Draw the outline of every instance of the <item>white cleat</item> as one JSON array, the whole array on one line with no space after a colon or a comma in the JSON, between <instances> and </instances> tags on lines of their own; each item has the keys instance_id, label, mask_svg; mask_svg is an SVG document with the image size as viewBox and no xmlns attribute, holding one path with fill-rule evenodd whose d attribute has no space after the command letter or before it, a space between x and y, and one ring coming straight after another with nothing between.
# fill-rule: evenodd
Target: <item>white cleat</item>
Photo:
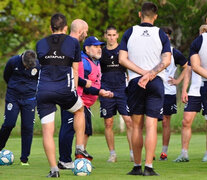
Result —
<instances>
[{"instance_id":1,"label":"white cleat","mask_svg":"<svg viewBox=\"0 0 207 180\"><path fill-rule=\"evenodd\" d=\"M108 162L112 163L117 162L117 158L116 154L112 154L114 155L110 155L110 156L107 162Z\"/></svg>"}]
</instances>

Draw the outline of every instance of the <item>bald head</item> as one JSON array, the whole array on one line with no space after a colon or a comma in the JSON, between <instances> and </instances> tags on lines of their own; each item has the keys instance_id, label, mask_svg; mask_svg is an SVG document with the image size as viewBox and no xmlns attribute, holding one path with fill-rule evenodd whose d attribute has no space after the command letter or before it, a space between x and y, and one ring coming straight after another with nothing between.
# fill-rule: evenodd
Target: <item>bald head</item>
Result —
<instances>
[{"instance_id":1,"label":"bald head","mask_svg":"<svg viewBox=\"0 0 207 180\"><path fill-rule=\"evenodd\" d=\"M81 42L84 41L85 37L87 37L88 28L88 24L83 20L81 19L76 19L71 23L70 36L71 36L77 39Z\"/></svg>"},{"instance_id":2,"label":"bald head","mask_svg":"<svg viewBox=\"0 0 207 180\"><path fill-rule=\"evenodd\" d=\"M205 25L201 25L199 29L199 33L201 34L207 32L207 24L203 24Z\"/></svg>"}]
</instances>

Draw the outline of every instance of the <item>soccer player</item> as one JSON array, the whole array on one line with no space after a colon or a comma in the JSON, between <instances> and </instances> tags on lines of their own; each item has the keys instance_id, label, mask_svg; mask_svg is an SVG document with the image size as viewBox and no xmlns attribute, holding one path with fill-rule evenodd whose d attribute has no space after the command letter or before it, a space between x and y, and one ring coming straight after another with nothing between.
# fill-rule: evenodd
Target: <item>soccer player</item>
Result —
<instances>
[{"instance_id":1,"label":"soccer player","mask_svg":"<svg viewBox=\"0 0 207 180\"><path fill-rule=\"evenodd\" d=\"M80 46L78 40L70 36L66 35L68 27L67 24L66 17L60 13L55 13L51 18L51 25L52 35L42 39L37 43L36 47L38 58L40 62L41 66L41 72L39 78L37 97L37 106L42 125L43 139L43 144L44 148L51 170L47 177L59 177L59 170L56 163L55 148L55 144L53 136L55 124L54 122L56 107L57 103L61 108L69 111L74 113L74 127L76 134L76 149L75 154L76 158L85 157L83 158L87 158L90 156L84 148L84 136L85 124L84 111L82 102L81 98L77 94L76 89L78 85L78 64L80 60Z\"/></svg>"},{"instance_id":2,"label":"soccer player","mask_svg":"<svg viewBox=\"0 0 207 180\"><path fill-rule=\"evenodd\" d=\"M132 175L141 175L148 176L159 175L154 171L152 163L157 141L157 120L162 118L162 111L164 99L164 89L163 80L165 75L163 70L170 64L171 54L170 43L168 38L164 32L160 28L153 26L154 22L157 18L157 6L151 2L145 2L142 6L139 16L141 19L141 25L136 25L128 29L123 35L119 55L119 63L129 69L129 73L128 98L128 104L133 123L132 142L134 161L134 168L127 174ZM145 147L146 151L145 165L144 172L142 172L141 163L142 162L141 157L143 145L143 131L144 121L143 117L146 113L145 123L146 129Z\"/></svg>"},{"instance_id":3,"label":"soccer player","mask_svg":"<svg viewBox=\"0 0 207 180\"><path fill-rule=\"evenodd\" d=\"M190 48L190 59L193 72L194 71L200 75L201 75L202 79L202 84L200 90L202 103L203 105L203 114L205 117L206 120L207 118L207 65L206 61L207 55L206 49L207 45L207 33L205 32L204 32L193 41Z\"/></svg>"},{"instance_id":4,"label":"soccer player","mask_svg":"<svg viewBox=\"0 0 207 180\"><path fill-rule=\"evenodd\" d=\"M163 126L162 141L163 145L162 147L162 151L160 156L160 160L167 160L167 155L168 147L170 139L170 132L171 134L170 127L170 123L171 117L172 115L177 113L176 96L176 85L177 85L183 80L185 72L186 72L187 65L187 61L180 51L172 47L171 48L172 53L171 58L171 63L165 70L165 79L164 83L165 93L164 100L163 113L162 128ZM171 40L171 36L172 30L168 27L164 27L162 28L161 28L167 35L169 39L170 40ZM183 69L181 73L177 79L175 79L175 74L177 69L177 65L180 65Z\"/></svg>"},{"instance_id":5,"label":"soccer player","mask_svg":"<svg viewBox=\"0 0 207 180\"><path fill-rule=\"evenodd\" d=\"M202 82L201 80L201 76L194 72L191 67L190 62L189 62L187 71L184 77L182 92L182 102L185 103L184 114L182 125L181 138L182 148L181 153L178 157L178 158L173 161L176 162L189 162L188 150L189 144L192 134L191 127L197 113L198 111L199 113L202 107L202 104L200 92L200 87ZM207 25L201 25L199 31L200 35L205 32L207 32ZM203 162L207 161L207 152L206 152L203 158ZM188 94L187 92L188 86L190 81L190 77L191 79L191 84L189 90ZM206 120L206 124L207 126L207 122Z\"/></svg>"},{"instance_id":6,"label":"soccer player","mask_svg":"<svg viewBox=\"0 0 207 180\"><path fill-rule=\"evenodd\" d=\"M5 101L5 105L4 122L0 130L0 151L4 148L12 130L15 126L17 119L19 113L21 113L21 155L20 159L21 161L21 165L29 165L28 160L30 153L33 135L33 127L35 119L36 95L36 90L38 77L38 73L40 68L39 63L36 57L36 53L32 50L27 50L21 55L13 56L7 63L4 70L4 76L3 74L4 79L7 84L7 89Z\"/></svg>"},{"instance_id":7,"label":"soccer player","mask_svg":"<svg viewBox=\"0 0 207 180\"><path fill-rule=\"evenodd\" d=\"M101 81L101 87L107 90L109 90L116 94L112 99L101 97L100 96L101 111L101 115L104 119L105 129L105 136L108 147L110 152L110 156L108 162L117 162L117 156L115 151L113 127L113 116L117 114L117 109L125 122L127 129L127 137L129 145L130 153L130 158L133 162L133 154L131 141L132 131L132 121L129 115L128 111L127 102L127 98L125 93L126 83L126 68L120 65L119 62L118 57L120 46L117 41L119 35L115 26L108 26L104 35L107 42L106 46L102 49L101 67L102 76Z\"/></svg>"},{"instance_id":8,"label":"soccer player","mask_svg":"<svg viewBox=\"0 0 207 180\"><path fill-rule=\"evenodd\" d=\"M73 164L71 155L72 153L72 147L74 135L75 132L73 126L73 121L74 117L73 113L70 112L61 108L61 125L59 133L59 155L60 155L58 163L58 168L61 169L70 169L74 168L74 164ZM79 42L83 42L87 36L88 29L88 25L84 20L80 19L76 19L72 21L70 28L70 36L77 39ZM87 80L84 79L84 73L80 74L79 72L78 89L81 89L80 86L84 87L90 87L91 85L91 81ZM80 97L82 94L82 90L78 92ZM79 68L81 63L82 66L82 62L83 61L79 62Z\"/></svg>"}]
</instances>

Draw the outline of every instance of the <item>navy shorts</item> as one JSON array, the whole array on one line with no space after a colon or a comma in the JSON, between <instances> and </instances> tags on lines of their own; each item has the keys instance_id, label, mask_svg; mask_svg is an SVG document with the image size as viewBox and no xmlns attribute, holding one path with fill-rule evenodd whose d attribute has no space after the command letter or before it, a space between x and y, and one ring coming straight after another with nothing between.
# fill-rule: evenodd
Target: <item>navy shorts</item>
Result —
<instances>
[{"instance_id":1,"label":"navy shorts","mask_svg":"<svg viewBox=\"0 0 207 180\"><path fill-rule=\"evenodd\" d=\"M188 101L185 105L184 110L184 112L200 112L201 108L202 110L202 106L201 97L199 96L188 96Z\"/></svg>"},{"instance_id":2,"label":"navy shorts","mask_svg":"<svg viewBox=\"0 0 207 180\"><path fill-rule=\"evenodd\" d=\"M78 99L78 96L76 91L70 91L69 88L64 88L58 91L50 91L49 89L39 90L38 88L37 97L37 107L38 113L41 119L45 116L54 112L57 110L56 105L57 103L63 110L67 110L74 106Z\"/></svg>"},{"instance_id":3,"label":"navy shorts","mask_svg":"<svg viewBox=\"0 0 207 180\"><path fill-rule=\"evenodd\" d=\"M89 136L93 135L92 134L92 128L91 113L90 108L88 108L84 106L85 120L85 134Z\"/></svg>"},{"instance_id":4,"label":"navy shorts","mask_svg":"<svg viewBox=\"0 0 207 180\"><path fill-rule=\"evenodd\" d=\"M116 90L110 90L114 93L114 97L112 98L108 98L100 97L100 109L101 117L105 118L110 118L117 114L117 110L121 115L129 115L129 112L127 104L127 97L125 93L125 88L121 88Z\"/></svg>"},{"instance_id":5,"label":"navy shorts","mask_svg":"<svg viewBox=\"0 0 207 180\"><path fill-rule=\"evenodd\" d=\"M177 112L176 97L176 95L165 95L164 98L163 113L163 115L169 115L176 114Z\"/></svg>"},{"instance_id":6,"label":"navy shorts","mask_svg":"<svg viewBox=\"0 0 207 180\"><path fill-rule=\"evenodd\" d=\"M203 106L203 115L207 115L207 82L205 81L203 86L201 86L200 90L201 98Z\"/></svg>"},{"instance_id":7,"label":"navy shorts","mask_svg":"<svg viewBox=\"0 0 207 180\"><path fill-rule=\"evenodd\" d=\"M143 115L145 114L150 117L161 119L163 118L163 113L164 93L164 87L162 79L158 76L156 78L151 81L146 85L146 89L144 89L139 86L138 87L138 82L141 77L138 77L131 80L127 89L128 99L128 103L130 114L131 115L135 114L138 115Z\"/></svg>"}]
</instances>

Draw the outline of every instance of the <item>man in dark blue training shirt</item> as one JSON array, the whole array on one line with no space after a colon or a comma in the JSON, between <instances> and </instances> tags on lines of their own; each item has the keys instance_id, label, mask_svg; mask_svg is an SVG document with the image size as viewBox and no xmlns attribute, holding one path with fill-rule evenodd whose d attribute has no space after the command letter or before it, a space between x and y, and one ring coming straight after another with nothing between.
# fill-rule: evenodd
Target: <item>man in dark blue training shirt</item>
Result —
<instances>
[{"instance_id":1,"label":"man in dark blue training shirt","mask_svg":"<svg viewBox=\"0 0 207 180\"><path fill-rule=\"evenodd\" d=\"M28 161L28 157L30 154L31 147L33 135L33 127L35 115L36 99L35 97L38 77L39 65L38 61L36 59L36 53L31 50L27 50L21 55L13 56L7 63L4 72L4 79L7 84L7 90L5 102L5 119L0 131L0 151L4 148L12 130L15 126L19 112L21 112L21 136L22 140L21 147L21 155L20 159L21 161L21 165L29 165Z\"/></svg>"},{"instance_id":2,"label":"man in dark blue training shirt","mask_svg":"<svg viewBox=\"0 0 207 180\"><path fill-rule=\"evenodd\" d=\"M113 117L118 111L122 117L126 125L127 131L127 139L129 144L130 154L130 160L133 161L133 155L131 139L132 133L132 121L129 115L127 103L127 97L125 93L126 83L127 85L126 76L126 68L120 65L118 58L120 47L117 41L119 35L115 26L108 26L104 35L107 41L106 45L102 51L102 57L100 61L102 74L101 81L101 87L107 90L111 91L115 94L114 98L109 99L109 98L100 97L101 111L101 115L104 119L105 129L105 136L106 140L110 153L109 157L108 162L112 162L112 163L117 161L117 156L115 150L114 136L113 129Z\"/></svg>"},{"instance_id":3,"label":"man in dark blue training shirt","mask_svg":"<svg viewBox=\"0 0 207 180\"><path fill-rule=\"evenodd\" d=\"M78 64L80 60L80 46L78 40L70 36L66 35L68 28L66 18L63 14L57 13L52 16L51 21L51 25L52 35L42 39L37 43L37 53L41 66L41 72L39 78L38 88L37 95L37 106L39 115L41 120L43 133L43 143L46 155L48 159L51 169L50 174L46 177L59 177L59 170L57 166L55 154L55 143L53 137L55 125L54 121L56 108L57 103L62 109L67 110L74 113L74 127L76 134L76 150L75 154L76 158L88 158L89 156L87 152L84 148L84 136L85 126L84 111L82 102L81 98L77 94L76 90L78 83Z\"/></svg>"},{"instance_id":4,"label":"man in dark blue training shirt","mask_svg":"<svg viewBox=\"0 0 207 180\"><path fill-rule=\"evenodd\" d=\"M74 168L74 164L72 160L71 153L72 155L72 148L73 140L75 132L73 127L73 123L74 115L68 111L66 110L61 109L61 125L59 133L59 155L60 155L58 163L58 168L61 169L70 169ZM70 26L70 36L77 39L79 42L83 42L85 38L87 35L88 29L88 25L84 20L80 19L76 19L74 20L73 20ZM79 77L78 84L80 86L86 87L90 87L91 85L91 81L85 80ZM80 62L79 65L80 67Z\"/></svg>"}]
</instances>

